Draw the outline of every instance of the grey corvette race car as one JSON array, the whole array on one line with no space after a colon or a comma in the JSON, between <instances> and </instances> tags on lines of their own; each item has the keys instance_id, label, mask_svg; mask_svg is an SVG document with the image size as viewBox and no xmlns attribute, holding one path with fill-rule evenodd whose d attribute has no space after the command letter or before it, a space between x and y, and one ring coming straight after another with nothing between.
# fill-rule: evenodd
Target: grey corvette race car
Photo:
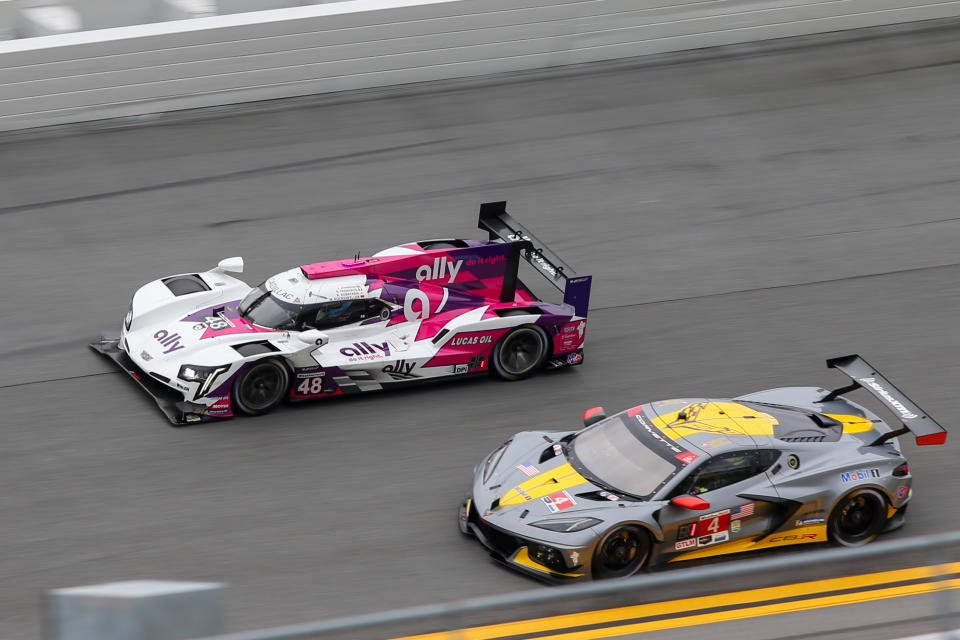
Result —
<instances>
[{"instance_id":1,"label":"grey corvette race car","mask_svg":"<svg viewBox=\"0 0 960 640\"><path fill-rule=\"evenodd\" d=\"M911 432L919 445L944 444L947 432L865 360L855 355L827 360L826 364L848 375L853 383L832 391L814 387L794 387L765 390L731 399L677 399L646 403L607 418L599 407L586 411L582 431L520 432L487 456L474 470L473 489L460 507L460 531L476 537L499 562L551 582L628 576L648 566L797 544L831 541L844 546L858 546L902 525L912 493L910 471L897 437ZM903 427L891 427L868 409L844 397L858 387L868 391L899 418Z\"/></svg>"}]
</instances>

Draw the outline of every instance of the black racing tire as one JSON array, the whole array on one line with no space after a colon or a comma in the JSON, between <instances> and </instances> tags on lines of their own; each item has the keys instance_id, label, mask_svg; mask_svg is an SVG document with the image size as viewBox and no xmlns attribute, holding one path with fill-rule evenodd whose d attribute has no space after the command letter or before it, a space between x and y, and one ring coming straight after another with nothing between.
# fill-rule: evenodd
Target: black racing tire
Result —
<instances>
[{"instance_id":1,"label":"black racing tire","mask_svg":"<svg viewBox=\"0 0 960 640\"><path fill-rule=\"evenodd\" d=\"M652 545L650 534L642 527L635 525L624 525L612 529L605 534L596 546L592 566L593 577L598 579L628 577L635 574L643 568L650 556Z\"/></svg>"},{"instance_id":2,"label":"black racing tire","mask_svg":"<svg viewBox=\"0 0 960 640\"><path fill-rule=\"evenodd\" d=\"M887 500L877 489L863 488L848 493L839 500L831 512L828 521L828 536L831 542L839 546L852 547L864 545L874 540L883 529L887 521Z\"/></svg>"},{"instance_id":3,"label":"black racing tire","mask_svg":"<svg viewBox=\"0 0 960 640\"><path fill-rule=\"evenodd\" d=\"M549 341L546 333L541 327L534 325L526 325L514 329L501 338L493 347L490 358L490 369L496 376L509 381L513 381L527 378L542 366L549 353Z\"/></svg>"},{"instance_id":4,"label":"black racing tire","mask_svg":"<svg viewBox=\"0 0 960 640\"><path fill-rule=\"evenodd\" d=\"M234 407L241 413L252 416L266 414L275 408L285 397L289 391L290 377L287 367L280 361L274 358L267 358L250 363L237 377L233 384L232 395Z\"/></svg>"}]
</instances>

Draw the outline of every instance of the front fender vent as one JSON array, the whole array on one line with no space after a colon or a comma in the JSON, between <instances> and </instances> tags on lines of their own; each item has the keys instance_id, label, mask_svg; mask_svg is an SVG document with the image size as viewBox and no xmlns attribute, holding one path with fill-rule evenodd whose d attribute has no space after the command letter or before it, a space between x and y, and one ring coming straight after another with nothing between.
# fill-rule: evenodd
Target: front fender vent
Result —
<instances>
[{"instance_id":1,"label":"front fender vent","mask_svg":"<svg viewBox=\"0 0 960 640\"><path fill-rule=\"evenodd\" d=\"M233 348L242 356L247 357L269 353L279 352L281 350L268 341L256 341L238 345L234 345Z\"/></svg>"},{"instance_id":2,"label":"front fender vent","mask_svg":"<svg viewBox=\"0 0 960 640\"><path fill-rule=\"evenodd\" d=\"M195 274L186 275L172 276L161 280L167 287L173 295L178 297L195 293L212 290L199 275Z\"/></svg>"}]
</instances>

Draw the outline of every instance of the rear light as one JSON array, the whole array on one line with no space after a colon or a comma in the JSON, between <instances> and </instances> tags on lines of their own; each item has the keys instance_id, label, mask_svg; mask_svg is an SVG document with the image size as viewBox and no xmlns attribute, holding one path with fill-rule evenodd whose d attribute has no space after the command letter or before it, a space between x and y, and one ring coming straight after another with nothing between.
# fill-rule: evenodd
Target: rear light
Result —
<instances>
[{"instance_id":1,"label":"rear light","mask_svg":"<svg viewBox=\"0 0 960 640\"><path fill-rule=\"evenodd\" d=\"M897 467L891 474L896 477L901 477L909 475L909 467L907 462L904 463Z\"/></svg>"}]
</instances>

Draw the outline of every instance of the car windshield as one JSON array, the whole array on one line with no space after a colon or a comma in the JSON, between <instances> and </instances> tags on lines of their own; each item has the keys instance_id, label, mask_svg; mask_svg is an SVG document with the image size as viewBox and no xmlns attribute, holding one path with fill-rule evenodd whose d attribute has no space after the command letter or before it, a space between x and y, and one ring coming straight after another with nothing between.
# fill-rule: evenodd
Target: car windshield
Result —
<instances>
[{"instance_id":1,"label":"car windshield","mask_svg":"<svg viewBox=\"0 0 960 640\"><path fill-rule=\"evenodd\" d=\"M648 499L668 482L684 465L674 456L681 455L686 451L661 434L640 413L632 418L622 414L601 422L582 431L572 440L570 451L571 462L589 479L612 490L639 498Z\"/></svg>"},{"instance_id":2,"label":"car windshield","mask_svg":"<svg viewBox=\"0 0 960 640\"><path fill-rule=\"evenodd\" d=\"M238 307L238 311L242 317L259 326L276 329L289 329L293 327L302 306L281 301L270 294L265 285L262 284L247 294Z\"/></svg>"}]
</instances>

